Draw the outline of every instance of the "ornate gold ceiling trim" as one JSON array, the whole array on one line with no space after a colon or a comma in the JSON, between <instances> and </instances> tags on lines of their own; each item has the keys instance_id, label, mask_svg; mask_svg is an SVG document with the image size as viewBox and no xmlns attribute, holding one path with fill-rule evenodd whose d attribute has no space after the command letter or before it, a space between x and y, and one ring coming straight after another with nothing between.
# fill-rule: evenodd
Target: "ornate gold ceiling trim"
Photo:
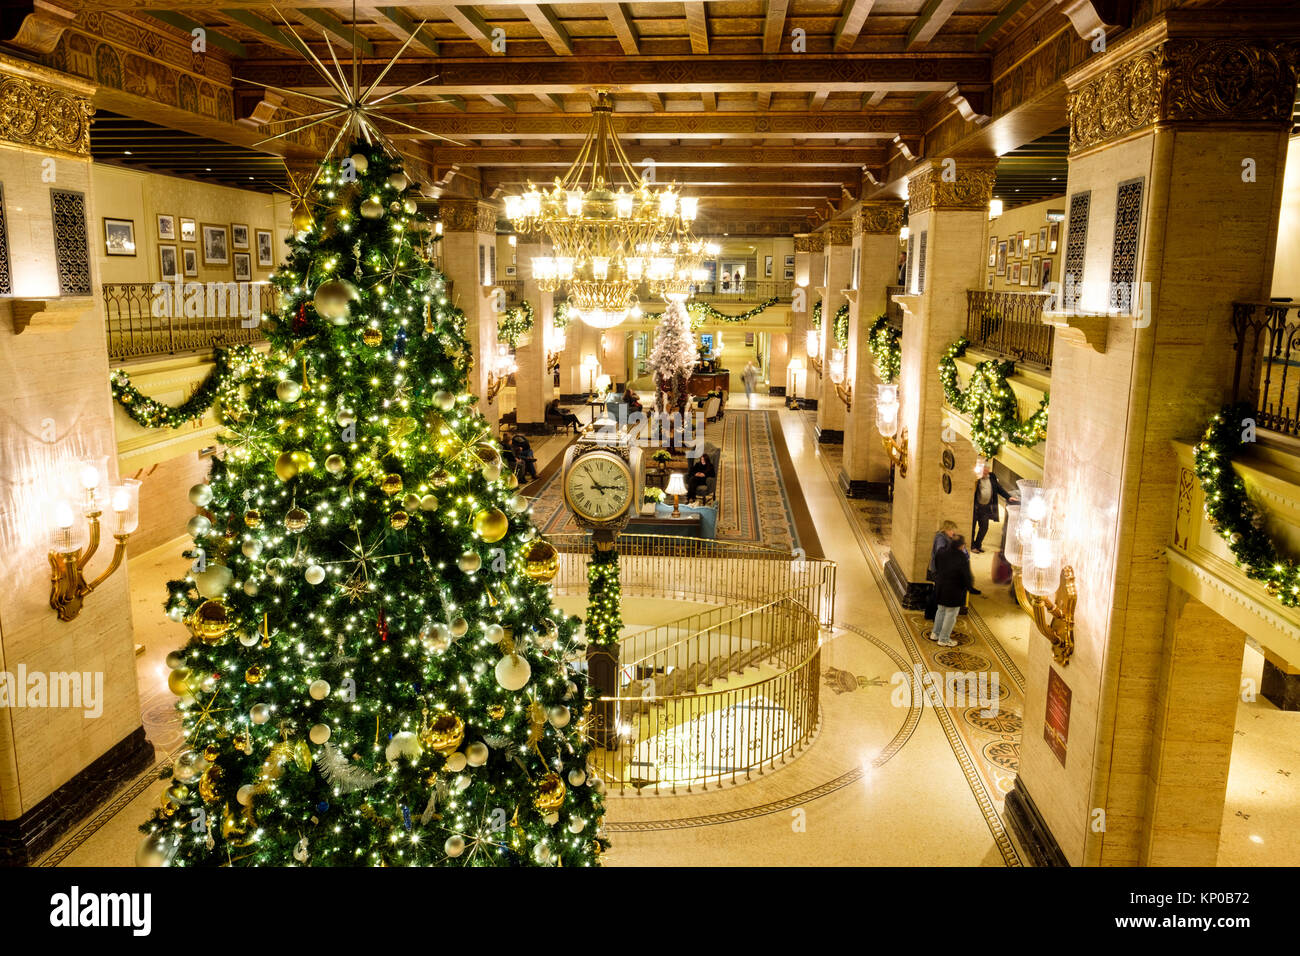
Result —
<instances>
[{"instance_id":1,"label":"ornate gold ceiling trim","mask_svg":"<svg viewBox=\"0 0 1300 956\"><path fill-rule=\"evenodd\" d=\"M991 200L995 178L996 158L957 158L951 165L932 161L908 178L908 205L910 216L932 209L945 210L986 210Z\"/></svg>"},{"instance_id":2,"label":"ornate gold ceiling trim","mask_svg":"<svg viewBox=\"0 0 1300 956\"><path fill-rule=\"evenodd\" d=\"M91 99L95 87L53 70L0 55L0 143L79 157L88 157L90 153L90 124L94 109Z\"/></svg>"},{"instance_id":3,"label":"ornate gold ceiling trim","mask_svg":"<svg viewBox=\"0 0 1300 956\"><path fill-rule=\"evenodd\" d=\"M439 200L439 212L444 232L474 232L495 234L499 211L495 205L474 199L444 199Z\"/></svg>"}]
</instances>

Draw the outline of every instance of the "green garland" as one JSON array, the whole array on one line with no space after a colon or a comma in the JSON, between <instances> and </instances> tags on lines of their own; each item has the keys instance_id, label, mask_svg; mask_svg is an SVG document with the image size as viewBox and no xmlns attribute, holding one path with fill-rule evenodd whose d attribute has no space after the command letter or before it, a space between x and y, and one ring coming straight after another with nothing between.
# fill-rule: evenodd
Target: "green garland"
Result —
<instances>
[{"instance_id":1,"label":"green garland","mask_svg":"<svg viewBox=\"0 0 1300 956\"><path fill-rule=\"evenodd\" d=\"M896 382L901 368L901 332L889 324L887 314L881 314L869 329L868 336L868 346L874 359L876 375L886 384Z\"/></svg>"},{"instance_id":2,"label":"green garland","mask_svg":"<svg viewBox=\"0 0 1300 956\"><path fill-rule=\"evenodd\" d=\"M621 608L621 587L617 551L611 548L607 551L594 551L587 568L588 584L588 602L586 622L586 635L589 645L610 645L618 643L622 627Z\"/></svg>"},{"instance_id":3,"label":"green garland","mask_svg":"<svg viewBox=\"0 0 1300 956\"><path fill-rule=\"evenodd\" d=\"M554 307L553 326L557 329L564 329L569 325L572 319L573 305L567 300Z\"/></svg>"},{"instance_id":4,"label":"green garland","mask_svg":"<svg viewBox=\"0 0 1300 956\"><path fill-rule=\"evenodd\" d=\"M965 354L969 341L963 336L949 348L939 363L939 372L947 403L954 409L971 420L971 441L983 456L992 458L1005 442L1021 447L1032 447L1045 439L1048 420L1049 395L1045 393L1036 412L1023 422L1018 419L1018 402L1006 379L1014 372L1014 361L990 360L978 363L964 392L959 387L955 360Z\"/></svg>"},{"instance_id":5,"label":"green garland","mask_svg":"<svg viewBox=\"0 0 1300 956\"><path fill-rule=\"evenodd\" d=\"M531 332L534 324L534 309L527 300L522 300L519 305L500 314L498 321L498 340L506 343L513 348L517 347L519 339Z\"/></svg>"},{"instance_id":6,"label":"green garland","mask_svg":"<svg viewBox=\"0 0 1300 956\"><path fill-rule=\"evenodd\" d=\"M1265 515L1249 499L1244 481L1237 474L1232 465L1243 444L1242 421L1255 418L1255 410L1247 403L1226 406L1211 418L1201 442L1194 446L1194 468L1204 493L1204 508L1206 519L1227 544L1238 564L1251 579L1263 582L1267 591L1286 607L1300 606L1300 565L1294 560L1281 554L1265 528Z\"/></svg>"},{"instance_id":7,"label":"green garland","mask_svg":"<svg viewBox=\"0 0 1300 956\"><path fill-rule=\"evenodd\" d=\"M187 400L178 406L169 406L145 395L132 385L128 373L121 369L114 369L110 375L110 385L113 396L135 423L147 428L178 428L201 417L216 404L229 411L227 417L239 418L245 406L240 392L243 380L250 375L260 373L264 360L263 354L246 345L214 349L212 369Z\"/></svg>"},{"instance_id":8,"label":"green garland","mask_svg":"<svg viewBox=\"0 0 1300 956\"><path fill-rule=\"evenodd\" d=\"M693 301L687 304L687 310L691 313L692 323L697 326L707 320L730 322L742 322L755 317L777 303L777 297L773 296L748 311L737 314L726 313L718 310L707 302ZM652 321L657 321L662 318L662 313L643 313L642 319Z\"/></svg>"},{"instance_id":9,"label":"green garland","mask_svg":"<svg viewBox=\"0 0 1300 956\"><path fill-rule=\"evenodd\" d=\"M813 307L811 315L811 327L816 330L821 330L822 326L822 308L823 304L820 298Z\"/></svg>"},{"instance_id":10,"label":"green garland","mask_svg":"<svg viewBox=\"0 0 1300 956\"><path fill-rule=\"evenodd\" d=\"M842 349L848 349L849 329L849 307L846 302L838 308L833 318L833 333L837 346Z\"/></svg>"}]
</instances>

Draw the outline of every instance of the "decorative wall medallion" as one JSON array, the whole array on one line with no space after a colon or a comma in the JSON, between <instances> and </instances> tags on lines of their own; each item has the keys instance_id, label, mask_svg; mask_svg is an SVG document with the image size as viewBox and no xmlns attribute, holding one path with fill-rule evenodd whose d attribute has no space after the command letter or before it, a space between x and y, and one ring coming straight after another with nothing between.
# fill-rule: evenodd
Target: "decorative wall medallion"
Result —
<instances>
[{"instance_id":1,"label":"decorative wall medallion","mask_svg":"<svg viewBox=\"0 0 1300 956\"><path fill-rule=\"evenodd\" d=\"M7 227L5 216L3 184L0 184L0 295L12 295L12 277L7 234Z\"/></svg>"},{"instance_id":2,"label":"decorative wall medallion","mask_svg":"<svg viewBox=\"0 0 1300 956\"><path fill-rule=\"evenodd\" d=\"M951 494L952 484L951 475L945 472L941 476L941 484L945 494Z\"/></svg>"},{"instance_id":3,"label":"decorative wall medallion","mask_svg":"<svg viewBox=\"0 0 1300 956\"><path fill-rule=\"evenodd\" d=\"M855 218L855 226L861 234L896 234L901 230L903 207L901 203L889 203L867 202L862 204L858 214Z\"/></svg>"},{"instance_id":4,"label":"decorative wall medallion","mask_svg":"<svg viewBox=\"0 0 1300 956\"><path fill-rule=\"evenodd\" d=\"M918 294L923 293L925 286L926 270L927 232L922 231L918 249L918 257L917 272L918 276L917 289Z\"/></svg>"},{"instance_id":5,"label":"decorative wall medallion","mask_svg":"<svg viewBox=\"0 0 1300 956\"><path fill-rule=\"evenodd\" d=\"M1088 223L1090 208L1090 190L1071 195L1070 202L1064 265L1061 275L1067 289L1080 290L1082 282L1087 240ZM1061 304L1064 310L1071 310L1074 304L1071 300ZM1071 298L1078 293L1071 293Z\"/></svg>"},{"instance_id":6,"label":"decorative wall medallion","mask_svg":"<svg viewBox=\"0 0 1300 956\"><path fill-rule=\"evenodd\" d=\"M942 467L947 470L951 470L955 468L955 456L953 452L950 448L944 448L942 455Z\"/></svg>"},{"instance_id":7,"label":"decorative wall medallion","mask_svg":"<svg viewBox=\"0 0 1300 956\"><path fill-rule=\"evenodd\" d=\"M84 193L51 188L51 197L56 266L58 273L60 296L83 296L91 294L90 268Z\"/></svg>"},{"instance_id":8,"label":"decorative wall medallion","mask_svg":"<svg viewBox=\"0 0 1300 956\"><path fill-rule=\"evenodd\" d=\"M1136 277L1136 264L1144 182L1143 177L1120 183L1118 187L1114 231L1110 280L1110 307L1126 314L1130 313L1133 305L1133 287Z\"/></svg>"}]
</instances>

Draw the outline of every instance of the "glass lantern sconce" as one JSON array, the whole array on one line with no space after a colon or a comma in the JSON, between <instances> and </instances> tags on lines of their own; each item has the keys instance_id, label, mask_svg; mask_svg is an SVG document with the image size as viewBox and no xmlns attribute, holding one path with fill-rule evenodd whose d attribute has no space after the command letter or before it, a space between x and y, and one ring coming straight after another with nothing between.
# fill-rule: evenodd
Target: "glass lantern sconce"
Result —
<instances>
[{"instance_id":1,"label":"glass lantern sconce","mask_svg":"<svg viewBox=\"0 0 1300 956\"><path fill-rule=\"evenodd\" d=\"M900 475L905 477L907 473L908 435L905 425L899 432L900 406L896 385L877 384L876 422L883 446Z\"/></svg>"},{"instance_id":2,"label":"glass lantern sconce","mask_svg":"<svg viewBox=\"0 0 1300 956\"><path fill-rule=\"evenodd\" d=\"M488 401L492 401L507 383L511 375L517 371L517 365L510 353L507 345L500 343L497 347L497 354L493 368L489 370L486 395Z\"/></svg>"},{"instance_id":3,"label":"glass lantern sconce","mask_svg":"<svg viewBox=\"0 0 1300 956\"><path fill-rule=\"evenodd\" d=\"M834 348L831 354L829 366L829 376L839 399L843 402L847 411L851 411L853 386L846 376L846 362L844 349Z\"/></svg>"},{"instance_id":4,"label":"glass lantern sconce","mask_svg":"<svg viewBox=\"0 0 1300 956\"><path fill-rule=\"evenodd\" d=\"M61 621L72 621L79 615L85 598L117 570L125 557L128 538L138 528L140 482L129 478L110 488L107 484L107 459L74 462L64 484L64 491L49 502L47 517L51 579L50 605ZM110 512L108 524L116 543L110 566L93 580L86 582L84 569L99 547L105 504Z\"/></svg>"},{"instance_id":5,"label":"glass lantern sconce","mask_svg":"<svg viewBox=\"0 0 1300 956\"><path fill-rule=\"evenodd\" d=\"M564 328L553 328L551 332L551 348L547 354L547 371L553 373L559 371L561 356L567 344L567 337Z\"/></svg>"},{"instance_id":6,"label":"glass lantern sconce","mask_svg":"<svg viewBox=\"0 0 1300 956\"><path fill-rule=\"evenodd\" d=\"M1074 568L1063 564L1061 536L1055 525L1055 514L1048 495L1039 482L1026 479L1018 482L1020 505L1008 507L1004 535L1004 555L1013 568L1013 581L1018 604L1033 620L1038 631L1051 642L1055 661L1062 666L1068 665L1074 649L1074 621L1077 598Z\"/></svg>"},{"instance_id":7,"label":"glass lantern sconce","mask_svg":"<svg viewBox=\"0 0 1300 956\"><path fill-rule=\"evenodd\" d=\"M821 342L819 330L809 329L806 333L806 348L809 366L821 377L823 373L823 368L821 358Z\"/></svg>"}]
</instances>

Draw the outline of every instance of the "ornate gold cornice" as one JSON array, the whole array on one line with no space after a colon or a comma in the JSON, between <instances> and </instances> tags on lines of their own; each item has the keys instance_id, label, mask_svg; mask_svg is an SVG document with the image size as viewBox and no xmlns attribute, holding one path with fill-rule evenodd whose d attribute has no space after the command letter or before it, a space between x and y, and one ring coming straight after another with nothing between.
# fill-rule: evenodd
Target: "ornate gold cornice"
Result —
<instances>
[{"instance_id":1,"label":"ornate gold cornice","mask_svg":"<svg viewBox=\"0 0 1300 956\"><path fill-rule=\"evenodd\" d=\"M824 247L824 236L820 233L814 233L810 234L798 234L794 235L795 253L813 253L822 252Z\"/></svg>"},{"instance_id":2,"label":"ornate gold cornice","mask_svg":"<svg viewBox=\"0 0 1300 956\"><path fill-rule=\"evenodd\" d=\"M1138 53L1092 77L1067 95L1071 155L1160 123L1171 122L1289 124L1295 99L1300 44L1241 38L1172 38Z\"/></svg>"},{"instance_id":3,"label":"ornate gold cornice","mask_svg":"<svg viewBox=\"0 0 1300 956\"><path fill-rule=\"evenodd\" d=\"M464 232L495 233L498 216L498 208L493 204L474 199L444 199L439 200L439 210L444 232Z\"/></svg>"},{"instance_id":4,"label":"ornate gold cornice","mask_svg":"<svg viewBox=\"0 0 1300 956\"><path fill-rule=\"evenodd\" d=\"M853 234L853 225L851 221L835 221L827 224L824 228L825 244L831 246L844 246L851 245Z\"/></svg>"},{"instance_id":5,"label":"ornate gold cornice","mask_svg":"<svg viewBox=\"0 0 1300 956\"><path fill-rule=\"evenodd\" d=\"M854 235L868 234L869 235L896 234L901 230L902 224L903 204L899 202L863 202L853 220L853 229Z\"/></svg>"},{"instance_id":6,"label":"ornate gold cornice","mask_svg":"<svg viewBox=\"0 0 1300 956\"><path fill-rule=\"evenodd\" d=\"M90 156L89 130L94 108L91 102L94 87L52 70L0 55L0 143L82 157Z\"/></svg>"},{"instance_id":7,"label":"ornate gold cornice","mask_svg":"<svg viewBox=\"0 0 1300 956\"><path fill-rule=\"evenodd\" d=\"M951 165L936 162L928 164L908 179L908 205L910 216L931 209L946 210L986 210L992 197L995 175L996 158L954 158Z\"/></svg>"}]
</instances>

